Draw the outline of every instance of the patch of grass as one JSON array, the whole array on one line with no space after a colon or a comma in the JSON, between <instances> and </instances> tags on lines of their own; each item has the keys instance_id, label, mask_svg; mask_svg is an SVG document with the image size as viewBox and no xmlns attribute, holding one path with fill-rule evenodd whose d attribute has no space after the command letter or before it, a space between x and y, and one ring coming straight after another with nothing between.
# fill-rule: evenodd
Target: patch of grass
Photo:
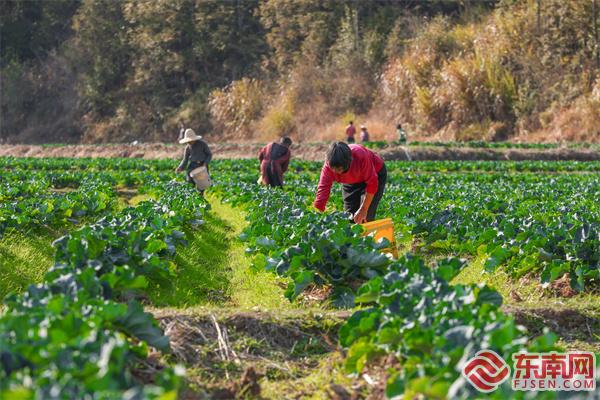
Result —
<instances>
[{"instance_id":1,"label":"patch of grass","mask_svg":"<svg viewBox=\"0 0 600 400\"><path fill-rule=\"evenodd\" d=\"M204 224L195 231L187 230L188 245L178 248L174 262L177 268L176 277L169 281L151 281L148 293L151 302L156 306L187 307L204 304L221 304L227 300L227 291L229 286L228 271L230 267L228 260L230 245L228 228L219 217L212 213L208 213Z\"/></svg>"},{"instance_id":2,"label":"patch of grass","mask_svg":"<svg viewBox=\"0 0 600 400\"><path fill-rule=\"evenodd\" d=\"M207 305L227 305L242 309L259 309L269 310L295 307L283 295L284 284L276 277L266 272L253 272L250 268L251 261L245 252L245 245L238 238L246 224L243 211L222 203L213 198L209 198L212 208L207 214L204 224L197 231L187 231L188 245L178 249L175 260L177 275L171 282L152 282L149 291L149 298L153 305L159 307L166 306L180 308Z\"/></svg>"},{"instance_id":3,"label":"patch of grass","mask_svg":"<svg viewBox=\"0 0 600 400\"><path fill-rule=\"evenodd\" d=\"M120 186L116 188L118 199L118 209L122 209L130 206L134 207L138 205L141 201L149 200L155 198L150 194L140 194L137 188L133 188Z\"/></svg>"},{"instance_id":4,"label":"patch of grass","mask_svg":"<svg viewBox=\"0 0 600 400\"><path fill-rule=\"evenodd\" d=\"M149 200L153 198L151 195L147 194L138 194L128 199L128 201L127 201L129 206L136 206L143 201Z\"/></svg>"},{"instance_id":5,"label":"patch of grass","mask_svg":"<svg viewBox=\"0 0 600 400\"><path fill-rule=\"evenodd\" d=\"M265 310L276 310L297 308L298 306L288 301L283 295L286 282L265 271L251 271L251 260L245 252L245 244L239 240L239 236L247 224L244 212L239 209L211 198L212 212L219 216L231 229L227 238L230 242L230 246L227 260L229 268L229 278L230 282L229 295L229 305L242 309L259 308Z\"/></svg>"},{"instance_id":6,"label":"patch of grass","mask_svg":"<svg viewBox=\"0 0 600 400\"><path fill-rule=\"evenodd\" d=\"M453 279L452 284L484 283L495 289L503 296L505 303L528 308L567 308L591 315L600 316L600 296L597 292L591 291L582 292L571 297L562 297L553 295L551 291L543 288L538 276L526 276L517 280L511 277L500 265L492 274L485 271L484 266L487 256L483 255L475 258Z\"/></svg>"},{"instance_id":7,"label":"patch of grass","mask_svg":"<svg viewBox=\"0 0 600 400\"><path fill-rule=\"evenodd\" d=\"M549 288L543 288L538 276L525 276L518 280L514 279L500 267L491 273L485 272L484 267L486 256L482 255L472 260L453 280L452 284L461 284L484 283L495 289L502 295L504 303L503 310L508 313L514 315L517 321L527 327L532 335L541 334L543 328L547 327L559 335L558 345L570 350L589 350L600 351L600 336L596 333L600 328L600 296L597 292L591 291L579 293L571 297L560 297Z\"/></svg>"},{"instance_id":8,"label":"patch of grass","mask_svg":"<svg viewBox=\"0 0 600 400\"><path fill-rule=\"evenodd\" d=\"M271 379L267 376L261 381L262 396L267 399L277 399L292 398L313 399L336 398L332 389L332 385L338 385L344 388L352 388L354 380L345 373L343 367L344 356L338 352L333 352L325 355L314 360L316 365L306 375L284 380L278 379L277 380Z\"/></svg>"},{"instance_id":9,"label":"patch of grass","mask_svg":"<svg viewBox=\"0 0 600 400\"><path fill-rule=\"evenodd\" d=\"M59 234L50 230L45 230L39 229L37 230L23 233L14 231L8 232L0 240L0 298L4 298L9 292L15 292L19 293L26 289L29 284L40 282L48 268L52 265L54 253L51 243Z\"/></svg>"},{"instance_id":10,"label":"patch of grass","mask_svg":"<svg viewBox=\"0 0 600 400\"><path fill-rule=\"evenodd\" d=\"M560 346L566 350L564 351L575 351L579 352L586 351L593 352L597 353L600 352L600 345L597 343L591 343L587 341L580 340L568 341L568 342L561 339L556 343Z\"/></svg>"}]
</instances>

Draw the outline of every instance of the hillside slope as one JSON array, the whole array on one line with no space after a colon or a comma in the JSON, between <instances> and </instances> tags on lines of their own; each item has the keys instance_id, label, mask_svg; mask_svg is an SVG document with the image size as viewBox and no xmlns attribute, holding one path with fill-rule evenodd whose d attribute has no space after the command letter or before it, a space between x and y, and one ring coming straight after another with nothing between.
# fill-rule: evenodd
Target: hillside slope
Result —
<instances>
[{"instance_id":1,"label":"hillside slope","mask_svg":"<svg viewBox=\"0 0 600 400\"><path fill-rule=\"evenodd\" d=\"M414 140L512 140L524 142L600 141L600 91L599 0L574 1L550 0L457 0L340 2L332 0L277 0L229 2L195 0L102 2L93 0L58 0L50 2L7 0L0 5L1 89L0 143L105 143L138 140L171 142L182 125L224 140L265 141L282 134L292 135L296 141L325 141L341 136L349 119L368 126L373 139L394 140L396 123L402 123Z\"/></svg>"}]
</instances>

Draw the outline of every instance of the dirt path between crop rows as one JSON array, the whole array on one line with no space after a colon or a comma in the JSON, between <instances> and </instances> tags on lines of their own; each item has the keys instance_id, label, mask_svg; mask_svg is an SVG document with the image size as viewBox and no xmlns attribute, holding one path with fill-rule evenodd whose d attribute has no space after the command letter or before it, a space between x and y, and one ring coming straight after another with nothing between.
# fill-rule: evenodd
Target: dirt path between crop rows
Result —
<instances>
[{"instance_id":1,"label":"dirt path between crop rows","mask_svg":"<svg viewBox=\"0 0 600 400\"><path fill-rule=\"evenodd\" d=\"M322 391L323 395L329 391L329 386L346 379L340 371L342 355L337 344L338 329L349 315L348 311L335 311L319 314L308 311L260 311L240 312L236 310L219 308L200 311L190 310L157 310L152 312L170 339L172 355L177 363L184 365L189 372L187 377L188 387L182 397L186 399L204 398L202 392L208 393L211 398L231 399L244 397L272 399L281 398L297 398ZM324 364L332 371L340 372L336 378L321 370Z\"/></svg>"},{"instance_id":2,"label":"dirt path between crop rows","mask_svg":"<svg viewBox=\"0 0 600 400\"><path fill-rule=\"evenodd\" d=\"M562 160L587 161L600 160L600 151L587 149L571 149L567 148L545 149L496 149L474 148L454 148L419 146L392 146L376 150L387 160L512 160L516 161L527 160ZM126 144L102 145L66 145L62 146L26 145L0 145L0 156L33 157L124 157L151 159L175 159L182 156L183 147L179 145L156 143L134 145ZM248 143L209 143L216 158L253 158L257 156L262 144ZM302 143L292 145L293 157L306 160L323 161L328 143Z\"/></svg>"},{"instance_id":3,"label":"dirt path between crop rows","mask_svg":"<svg viewBox=\"0 0 600 400\"><path fill-rule=\"evenodd\" d=\"M315 396L344 399L357 398L374 400L381 397L387 378L387 369L394 361L390 358L384 358L373 364L359 376L348 378L343 371L344 353L338 344L338 330L352 312L334 310L318 313L302 310L241 312L231 309L177 310L162 309L152 311L171 341L172 355L177 363L184 365L191 372L188 376L189 389L184 392L182 398L189 399L205 398L200 394L209 392L210 398L223 399L249 397L269 399ZM574 310L534 309L520 308L513 305L505 305L503 311L514 316L517 323L526 327L532 337L543 334L544 327L548 327L560 337L560 345L570 351L599 351L600 341L594 334L600 326L600 319L584 315Z\"/></svg>"}]
</instances>

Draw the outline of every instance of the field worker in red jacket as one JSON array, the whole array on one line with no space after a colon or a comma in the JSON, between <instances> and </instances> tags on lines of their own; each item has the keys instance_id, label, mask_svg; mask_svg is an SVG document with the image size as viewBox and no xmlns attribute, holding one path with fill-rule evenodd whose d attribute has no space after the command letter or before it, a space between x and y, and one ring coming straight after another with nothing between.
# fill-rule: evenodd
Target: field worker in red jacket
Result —
<instances>
[{"instance_id":1,"label":"field worker in red jacket","mask_svg":"<svg viewBox=\"0 0 600 400\"><path fill-rule=\"evenodd\" d=\"M353 121L349 121L349 125L346 128L346 132L345 130L346 135L346 139L347 143L354 143L355 141L354 136L356 132L356 129L354 125L353 126Z\"/></svg>"},{"instance_id":2,"label":"field worker in red jacket","mask_svg":"<svg viewBox=\"0 0 600 400\"><path fill-rule=\"evenodd\" d=\"M343 142L336 142L331 145L327 155L327 159L322 168L314 206L319 210L323 212L328 201L333 182L343 183L343 196L344 210L351 213L355 223L362 223L374 220L377 208L383 194L387 179L387 170L382 158L377 154L359 144L347 144Z\"/></svg>"},{"instance_id":3,"label":"field worker in red jacket","mask_svg":"<svg viewBox=\"0 0 600 400\"><path fill-rule=\"evenodd\" d=\"M291 155L290 147L293 141L287 136L286 137L282 137L279 143L273 142L267 145L260 150L258 158L261 163L260 167L261 171L261 183L265 185L276 186L283 186L283 174L287 171Z\"/></svg>"}]
</instances>

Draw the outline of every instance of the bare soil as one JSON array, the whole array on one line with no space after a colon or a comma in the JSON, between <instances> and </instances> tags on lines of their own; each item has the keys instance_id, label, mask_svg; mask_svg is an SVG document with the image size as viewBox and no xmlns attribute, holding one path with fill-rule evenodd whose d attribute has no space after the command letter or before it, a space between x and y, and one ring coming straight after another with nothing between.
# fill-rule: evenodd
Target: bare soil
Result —
<instances>
[{"instance_id":1,"label":"bare soil","mask_svg":"<svg viewBox=\"0 0 600 400\"><path fill-rule=\"evenodd\" d=\"M284 315L265 312L230 312L222 310L191 312L184 310L156 309L154 314L171 342L170 360L162 360L166 363L176 362L185 366L189 372L187 380L188 388L181 398L190 399L214 398L219 399L250 398L261 398L261 387L268 381L282 385L282 393L289 382L300 380L318 370L321 360L340 351L337 345L337 331L349 313L344 311L316 314L303 312Z\"/></svg>"},{"instance_id":2,"label":"bare soil","mask_svg":"<svg viewBox=\"0 0 600 400\"><path fill-rule=\"evenodd\" d=\"M546 149L498 149L423 147L413 147L396 146L377 150L385 160L495 160L565 160L587 161L600 160L600 151L587 149L570 149L566 148ZM88 157L126 157L150 159L176 159L182 156L183 146L163 143L146 143L137 145L127 144L101 145L62 145L58 146L30 145L0 145L0 156L31 157L73 157L77 158ZM255 143L209 143L213 151L215 158L255 158L262 145ZM324 159L328 143L303 143L292 145L293 157L305 160L319 161Z\"/></svg>"},{"instance_id":3,"label":"bare soil","mask_svg":"<svg viewBox=\"0 0 600 400\"><path fill-rule=\"evenodd\" d=\"M163 365L175 362L183 365L188 369L187 386L181 397L185 399L284 398L303 398L312 393L315 377L321 375L319 382L320 396L341 400L382 399L391 366L398 367L395 356L384 357L374 362L361 374L343 383L334 378L344 356L337 342L338 329L351 313L347 311L334 311L321 313L303 312L276 313L259 311L240 312L235 310L183 310L155 309L153 313L170 339L172 352L167 358L151 357L136 370L139 379L151 381L153 372L160 370ZM600 327L600 317L596 313L586 314L567 308L528 308L515 305L504 305L501 310L514 316L517 323L525 326L533 337L542 334L545 326L560 336L561 344L570 350L574 349L596 351L600 348L600 340L595 334ZM279 388L276 395L263 393L269 382Z\"/></svg>"},{"instance_id":4,"label":"bare soil","mask_svg":"<svg viewBox=\"0 0 600 400\"><path fill-rule=\"evenodd\" d=\"M561 338L567 348L579 349L583 345L597 352L600 347L600 338L596 333L600 327L600 315L594 312L589 314L585 314L577 310L566 308L526 308L515 305L503 305L502 310L506 313L514 315L516 323L526 326L531 335L538 335L543 333L543 328L547 327Z\"/></svg>"}]
</instances>

